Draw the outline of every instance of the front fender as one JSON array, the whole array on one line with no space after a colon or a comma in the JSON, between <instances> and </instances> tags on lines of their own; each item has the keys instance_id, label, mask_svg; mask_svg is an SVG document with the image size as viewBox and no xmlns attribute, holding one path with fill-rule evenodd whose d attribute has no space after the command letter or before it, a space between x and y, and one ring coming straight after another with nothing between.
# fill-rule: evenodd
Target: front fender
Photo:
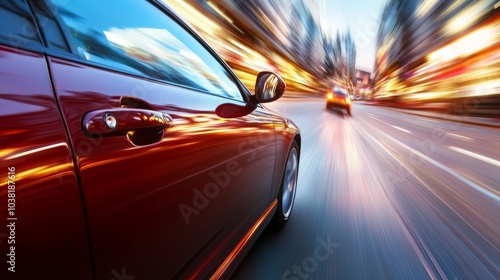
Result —
<instances>
[{"instance_id":1,"label":"front fender","mask_svg":"<svg viewBox=\"0 0 500 280\"><path fill-rule=\"evenodd\" d=\"M275 123L276 137L276 153L272 187L270 195L270 201L274 200L277 197L283 176L285 169L286 162L289 151L294 140L297 142L299 149L299 161L300 163L301 145L301 136L299 127L295 123L289 119L282 117L280 121Z\"/></svg>"}]
</instances>

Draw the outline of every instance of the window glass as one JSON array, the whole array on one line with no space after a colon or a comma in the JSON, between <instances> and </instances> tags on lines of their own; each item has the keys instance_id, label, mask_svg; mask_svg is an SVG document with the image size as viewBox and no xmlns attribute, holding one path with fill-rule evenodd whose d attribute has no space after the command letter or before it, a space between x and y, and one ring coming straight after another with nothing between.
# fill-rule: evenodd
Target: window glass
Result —
<instances>
[{"instance_id":1,"label":"window glass","mask_svg":"<svg viewBox=\"0 0 500 280\"><path fill-rule=\"evenodd\" d=\"M335 93L339 95L346 96L348 96L348 94L346 90L342 88L339 87L335 87L334 90Z\"/></svg>"},{"instance_id":2,"label":"window glass","mask_svg":"<svg viewBox=\"0 0 500 280\"><path fill-rule=\"evenodd\" d=\"M68 27L77 45L80 56L87 60L105 65L131 73L154 78L235 99L243 100L239 90L229 73L212 55L209 51L184 29L172 19L153 5L143 0L127 0L125 5L124 0L109 0L105 1L93 0L79 1L57 0L51 0L52 4Z\"/></svg>"},{"instance_id":3,"label":"window glass","mask_svg":"<svg viewBox=\"0 0 500 280\"><path fill-rule=\"evenodd\" d=\"M32 45L41 46L40 38L34 25L29 10L24 1L15 0L0 0L0 39L12 46L17 47Z\"/></svg>"}]
</instances>

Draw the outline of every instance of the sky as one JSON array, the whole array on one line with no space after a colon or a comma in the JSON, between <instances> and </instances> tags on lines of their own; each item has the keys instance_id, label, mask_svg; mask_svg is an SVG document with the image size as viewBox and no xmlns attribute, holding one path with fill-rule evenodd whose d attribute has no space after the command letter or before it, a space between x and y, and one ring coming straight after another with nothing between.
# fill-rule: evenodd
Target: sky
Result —
<instances>
[{"instance_id":1,"label":"sky","mask_svg":"<svg viewBox=\"0 0 500 280\"><path fill-rule=\"evenodd\" d=\"M376 37L382 11L388 0L318 0L322 14L323 22L333 35L336 36L337 29L343 32L349 29L355 42L357 50L356 67L362 70L367 70L373 73L373 67L375 60Z\"/></svg>"}]
</instances>

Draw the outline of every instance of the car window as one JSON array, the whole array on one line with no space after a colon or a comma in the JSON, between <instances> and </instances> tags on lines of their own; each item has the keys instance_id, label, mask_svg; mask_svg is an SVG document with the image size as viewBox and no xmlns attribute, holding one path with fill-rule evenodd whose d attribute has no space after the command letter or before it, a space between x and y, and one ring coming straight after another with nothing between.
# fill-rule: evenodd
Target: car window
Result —
<instances>
[{"instance_id":1,"label":"car window","mask_svg":"<svg viewBox=\"0 0 500 280\"><path fill-rule=\"evenodd\" d=\"M40 38L34 25L33 20L29 12L29 9L24 1L2 0L0 3L0 40L14 47L19 47L31 45L34 46L41 46L42 44Z\"/></svg>"},{"instance_id":2,"label":"car window","mask_svg":"<svg viewBox=\"0 0 500 280\"><path fill-rule=\"evenodd\" d=\"M152 4L142 0L127 0L125 5L122 0L101 1L97 0L76 1L58 0L50 0L66 25L76 43L79 54L83 59L108 66L129 73L153 78L238 100L242 100L241 94L236 84L229 73L208 50L180 25Z\"/></svg>"},{"instance_id":3,"label":"car window","mask_svg":"<svg viewBox=\"0 0 500 280\"><path fill-rule=\"evenodd\" d=\"M339 87L335 87L334 90L334 92L338 95L339 95L347 97L348 95L348 93L343 89Z\"/></svg>"}]
</instances>

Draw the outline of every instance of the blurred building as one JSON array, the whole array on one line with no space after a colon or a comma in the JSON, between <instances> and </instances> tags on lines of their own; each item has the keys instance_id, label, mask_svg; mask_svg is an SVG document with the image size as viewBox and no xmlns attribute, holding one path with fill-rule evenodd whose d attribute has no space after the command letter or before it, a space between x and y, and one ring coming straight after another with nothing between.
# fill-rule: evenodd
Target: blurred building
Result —
<instances>
[{"instance_id":1,"label":"blurred building","mask_svg":"<svg viewBox=\"0 0 500 280\"><path fill-rule=\"evenodd\" d=\"M348 88L351 90L351 94L355 90L356 78L356 70L355 66L356 60L356 47L353 39L349 31L343 36L343 44L342 48L344 55L344 61L345 65L343 68L344 72L342 76L344 78Z\"/></svg>"},{"instance_id":2,"label":"blurred building","mask_svg":"<svg viewBox=\"0 0 500 280\"><path fill-rule=\"evenodd\" d=\"M366 71L360 70L356 70L356 85L363 86L368 86L370 85L370 81L371 73Z\"/></svg>"},{"instance_id":3,"label":"blurred building","mask_svg":"<svg viewBox=\"0 0 500 280\"><path fill-rule=\"evenodd\" d=\"M295 26L299 26L304 30L303 35L308 36L307 28L311 28L311 23L304 18L292 20L293 7L289 5L283 5L281 0L267 1L228 1L224 0L218 1L196 0L192 1L172 0L162 0L182 16L227 62L249 89L253 90L256 76L258 72L266 70L275 72L281 75L287 83L287 88L291 90L304 91L311 91L323 86L321 80L316 77L316 73L309 67L305 67L301 64L304 60L300 55L289 50L299 50L299 43L306 44L302 39L294 43L291 34L295 34L297 30L290 30ZM310 45L309 49L322 52L321 46ZM317 39L316 33L312 32L312 38ZM310 57L318 61L316 57Z\"/></svg>"},{"instance_id":4,"label":"blurred building","mask_svg":"<svg viewBox=\"0 0 500 280\"><path fill-rule=\"evenodd\" d=\"M355 81L355 60L356 56L354 43L349 33L343 35L334 42L321 28L319 6L316 0L265 0L243 1L217 0L194 0L190 1L176 0L162 0L182 16L228 63L249 89L253 90L257 72L265 70L276 72L284 78L290 91L322 92L332 84L341 84L346 87L353 88Z\"/></svg>"},{"instance_id":5,"label":"blurred building","mask_svg":"<svg viewBox=\"0 0 500 280\"><path fill-rule=\"evenodd\" d=\"M371 86L372 81L371 77L371 73L369 72L357 69L355 74L356 84L355 88L356 88L355 92L357 98L369 98L371 94L372 91Z\"/></svg>"},{"instance_id":6,"label":"blurred building","mask_svg":"<svg viewBox=\"0 0 500 280\"><path fill-rule=\"evenodd\" d=\"M451 104L464 103L464 100L474 98L476 104L495 103L496 96L500 95L500 59L498 50L500 46L500 4L495 0L470 1L434 0L415 1L405 0L390 0L382 15L377 41L377 54L374 76L377 99L413 104L425 102L446 102Z\"/></svg>"}]
</instances>

